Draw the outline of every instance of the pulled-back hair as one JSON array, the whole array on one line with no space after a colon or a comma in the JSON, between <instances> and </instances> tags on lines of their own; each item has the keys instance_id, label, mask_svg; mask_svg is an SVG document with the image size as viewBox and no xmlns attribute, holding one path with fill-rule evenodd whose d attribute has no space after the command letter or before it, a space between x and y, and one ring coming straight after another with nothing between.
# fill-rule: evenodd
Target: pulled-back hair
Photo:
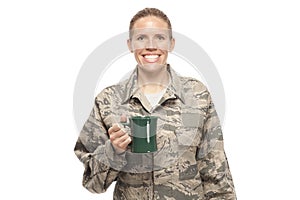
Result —
<instances>
[{"instance_id":1,"label":"pulled-back hair","mask_svg":"<svg viewBox=\"0 0 300 200\"><path fill-rule=\"evenodd\" d=\"M157 17L161 19L167 23L169 29L171 30L172 28L170 21L166 14L165 14L160 10L156 8L144 8L144 9L139 11L138 13L134 15L130 22L129 31L132 30L133 27L136 21L141 18L149 16L153 16Z\"/></svg>"}]
</instances>

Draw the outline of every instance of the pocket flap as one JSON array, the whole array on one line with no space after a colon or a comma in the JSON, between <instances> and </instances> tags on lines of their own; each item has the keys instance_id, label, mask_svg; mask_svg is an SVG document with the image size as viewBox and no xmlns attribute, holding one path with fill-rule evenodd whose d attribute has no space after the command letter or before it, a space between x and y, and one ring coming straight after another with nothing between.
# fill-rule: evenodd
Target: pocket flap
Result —
<instances>
[{"instance_id":1,"label":"pocket flap","mask_svg":"<svg viewBox=\"0 0 300 200\"><path fill-rule=\"evenodd\" d=\"M199 132L197 127L181 127L181 128L175 131L178 142L179 145L188 146L199 146L200 144L201 137L200 136L200 132Z\"/></svg>"}]
</instances>

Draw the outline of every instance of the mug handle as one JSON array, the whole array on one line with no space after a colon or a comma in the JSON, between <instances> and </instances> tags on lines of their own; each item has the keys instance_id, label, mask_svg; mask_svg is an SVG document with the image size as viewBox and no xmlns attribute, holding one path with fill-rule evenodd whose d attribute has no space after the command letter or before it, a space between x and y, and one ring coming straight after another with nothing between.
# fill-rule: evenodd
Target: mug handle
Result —
<instances>
[{"instance_id":1,"label":"mug handle","mask_svg":"<svg viewBox=\"0 0 300 200\"><path fill-rule=\"evenodd\" d=\"M123 124L121 125L126 126L130 128L130 123L124 122L120 122L120 124ZM131 146L132 142L132 140L131 141L128 145L129 146ZM130 133L129 135L131 138L132 139L132 135Z\"/></svg>"}]
</instances>

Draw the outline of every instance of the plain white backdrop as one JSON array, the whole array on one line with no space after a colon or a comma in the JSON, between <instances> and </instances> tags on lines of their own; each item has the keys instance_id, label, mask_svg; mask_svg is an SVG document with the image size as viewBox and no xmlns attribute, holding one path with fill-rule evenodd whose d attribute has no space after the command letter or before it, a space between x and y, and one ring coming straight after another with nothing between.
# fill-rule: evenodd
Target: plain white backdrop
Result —
<instances>
[{"instance_id":1,"label":"plain white backdrop","mask_svg":"<svg viewBox=\"0 0 300 200\"><path fill-rule=\"evenodd\" d=\"M223 126L225 148L234 180L238 199L248 200L259 199L296 199L298 195L299 165L299 99L300 36L299 24L300 15L297 1L256 0L248 1L239 0L183 1L142 0L136 1L127 0L95 1L32 1L13 1L0 2L0 70L1 164L0 176L1 180L0 199L71 199L75 200L90 199L112 199L113 186L105 194L91 194L81 186L83 167L74 154L73 150L78 134L73 115L73 94L75 81L82 64L91 52L103 42L112 37L127 30L130 19L139 10L145 7L156 7L164 11L170 18L174 29L198 43L208 54L215 64L223 81L226 97L226 117ZM115 71L111 74L112 78L119 71Z\"/></svg>"}]
</instances>

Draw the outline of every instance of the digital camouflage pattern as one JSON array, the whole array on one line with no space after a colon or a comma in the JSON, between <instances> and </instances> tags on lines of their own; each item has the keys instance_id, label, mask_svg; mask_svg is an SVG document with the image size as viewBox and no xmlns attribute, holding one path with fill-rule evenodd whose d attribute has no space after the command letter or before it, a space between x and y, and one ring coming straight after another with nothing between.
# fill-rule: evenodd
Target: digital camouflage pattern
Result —
<instances>
[{"instance_id":1,"label":"digital camouflage pattern","mask_svg":"<svg viewBox=\"0 0 300 200\"><path fill-rule=\"evenodd\" d=\"M171 82L157 107L151 108L150 104L137 86L137 68L129 78L119 84L105 88L95 99L95 105L79 136L75 149L75 155L83 162L85 169L83 177L83 187L94 193L103 193L115 180L114 200L121 200L199 200L205 199L218 200L232 200L236 199L233 183L226 156L224 151L222 133L218 117L207 88L199 81L192 78L182 77L178 75L168 66ZM113 123L117 123L122 114L128 116L142 116L149 115L158 116L157 143L158 151L153 153L139 154L131 153L130 146L125 153L116 154L109 140L108 129Z\"/></svg>"}]
</instances>

